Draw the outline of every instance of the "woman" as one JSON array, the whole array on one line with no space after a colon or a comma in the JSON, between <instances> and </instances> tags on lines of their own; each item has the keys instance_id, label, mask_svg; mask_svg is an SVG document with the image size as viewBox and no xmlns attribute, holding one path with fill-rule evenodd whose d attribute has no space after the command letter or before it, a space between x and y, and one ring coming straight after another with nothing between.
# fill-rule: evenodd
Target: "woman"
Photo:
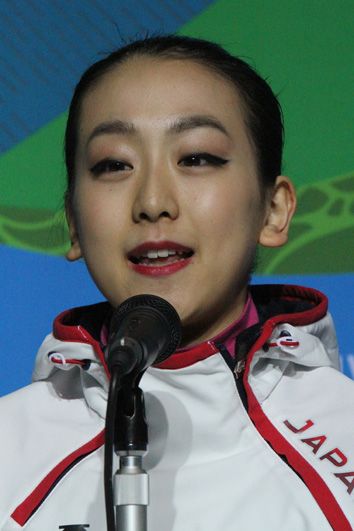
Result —
<instances>
[{"instance_id":1,"label":"woman","mask_svg":"<svg viewBox=\"0 0 354 531\"><path fill-rule=\"evenodd\" d=\"M33 384L2 400L1 410L7 430L2 471L8 485L0 501L1 529L30 529L105 529L103 482L103 433L109 375L106 366L107 326L113 309L134 294L149 293L163 297L175 307L182 321L183 347L164 362L146 371L140 383L145 393L149 430L149 452L144 464L151 478L151 500L148 512L150 530L269 530L350 529L354 521L352 496L354 469L350 464L353 430L349 417L353 383L339 372L335 337L324 296L311 289L281 286L250 288L248 284L258 244L274 247L286 244L288 229L295 207L295 192L289 179L281 174L282 124L280 107L268 84L246 64L210 42L170 36L135 41L92 66L81 78L71 102L66 134L66 157L68 176L66 206L71 238L68 260L84 259L92 278L109 302L61 313L38 353ZM15 457L24 476L13 479L13 464ZM336 399L335 406L326 391L329 385ZM9 421L16 415L16 427Z\"/></svg>"}]
</instances>

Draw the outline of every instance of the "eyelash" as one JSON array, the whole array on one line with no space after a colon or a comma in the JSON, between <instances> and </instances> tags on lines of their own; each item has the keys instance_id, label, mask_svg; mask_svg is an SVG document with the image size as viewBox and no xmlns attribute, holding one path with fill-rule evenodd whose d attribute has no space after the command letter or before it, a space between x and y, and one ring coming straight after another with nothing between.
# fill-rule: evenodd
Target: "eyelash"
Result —
<instances>
[{"instance_id":1,"label":"eyelash","mask_svg":"<svg viewBox=\"0 0 354 531\"><path fill-rule=\"evenodd\" d=\"M193 153L193 154L183 157L179 163L180 164L186 167L194 167L192 166L201 167L208 166L219 167L224 165L229 162L229 161L218 156L207 153ZM206 160L206 164L200 164L201 160Z\"/></svg>"},{"instance_id":2,"label":"eyelash","mask_svg":"<svg viewBox=\"0 0 354 531\"><path fill-rule=\"evenodd\" d=\"M219 167L223 166L229 162L228 160L209 153L194 153L184 157L177 163L184 167L202 167L206 166ZM131 165L123 161L112 159L103 159L90 168L90 171L96 178L102 174L129 170L133 169ZM206 164L200 163L204 160Z\"/></svg>"},{"instance_id":3,"label":"eyelash","mask_svg":"<svg viewBox=\"0 0 354 531\"><path fill-rule=\"evenodd\" d=\"M107 173L111 173L120 171L124 171L132 169L131 165L123 161L112 159L105 159L100 161L90 168L90 172L96 177L102 174Z\"/></svg>"}]
</instances>

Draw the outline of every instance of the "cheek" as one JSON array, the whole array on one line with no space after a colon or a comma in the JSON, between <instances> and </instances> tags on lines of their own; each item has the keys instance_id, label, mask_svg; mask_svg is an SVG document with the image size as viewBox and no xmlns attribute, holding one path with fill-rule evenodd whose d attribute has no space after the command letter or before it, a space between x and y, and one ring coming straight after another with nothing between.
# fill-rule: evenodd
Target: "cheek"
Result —
<instances>
[{"instance_id":1,"label":"cheek","mask_svg":"<svg viewBox=\"0 0 354 531\"><path fill-rule=\"evenodd\" d=\"M213 234L215 238L220 238L218 243L222 246L223 242L232 240L236 242L246 238L258 239L258 233L261 223L261 206L258 191L246 186L238 186L232 182L227 186L220 187L216 186L204 194L192 198L191 204L198 205L194 209L200 213L200 217L205 224L205 233Z\"/></svg>"},{"instance_id":2,"label":"cheek","mask_svg":"<svg viewBox=\"0 0 354 531\"><path fill-rule=\"evenodd\" d=\"M117 204L117 201L112 191L107 189L103 191L100 187L87 187L83 186L78 188L74 204L75 209L78 234L81 244L85 246L93 243L98 244L106 239L115 227L120 227L122 224L122 204Z\"/></svg>"}]
</instances>

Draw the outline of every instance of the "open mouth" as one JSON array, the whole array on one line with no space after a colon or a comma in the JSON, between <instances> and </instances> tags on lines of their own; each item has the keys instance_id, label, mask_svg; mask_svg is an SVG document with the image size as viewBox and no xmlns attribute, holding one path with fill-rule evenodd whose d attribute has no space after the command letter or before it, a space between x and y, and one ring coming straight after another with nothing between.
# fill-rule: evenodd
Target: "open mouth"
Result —
<instances>
[{"instance_id":1,"label":"open mouth","mask_svg":"<svg viewBox=\"0 0 354 531\"><path fill-rule=\"evenodd\" d=\"M128 255L128 259L134 264L138 264L148 266L162 266L172 264L191 257L193 255L193 251L190 249L181 250L183 249L170 249L167 248L163 249L155 249L143 250L139 251L138 249L134 250Z\"/></svg>"},{"instance_id":2,"label":"open mouth","mask_svg":"<svg viewBox=\"0 0 354 531\"><path fill-rule=\"evenodd\" d=\"M143 275L160 277L160 276L173 274L188 266L191 262L191 258L194 254L194 250L179 243L164 240L166 241L148 241L141 244L130 251L127 256L133 270L137 273Z\"/></svg>"}]
</instances>

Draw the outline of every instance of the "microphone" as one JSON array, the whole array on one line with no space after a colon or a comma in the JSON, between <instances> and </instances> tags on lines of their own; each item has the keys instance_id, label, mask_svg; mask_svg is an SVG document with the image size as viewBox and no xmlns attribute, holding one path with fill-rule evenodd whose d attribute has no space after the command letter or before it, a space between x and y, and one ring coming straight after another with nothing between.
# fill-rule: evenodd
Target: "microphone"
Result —
<instances>
[{"instance_id":1,"label":"microphone","mask_svg":"<svg viewBox=\"0 0 354 531\"><path fill-rule=\"evenodd\" d=\"M148 295L138 295L128 299L115 310L111 319L108 346L107 364L111 374L107 404L105 436L104 471L105 501L108 531L115 531L117 525L119 529L147 529L146 509L148 488L146 472L142 468L142 456L147 450L148 433L145 415L143 391L138 387L140 377L144 370L154 363L158 363L164 360L174 352L180 343L181 335L180 319L175 309L166 301L158 296ZM120 457L120 468L113 478L113 448ZM119 492L124 492L124 484L127 493L123 500L114 499L114 484Z\"/></svg>"},{"instance_id":2,"label":"microphone","mask_svg":"<svg viewBox=\"0 0 354 531\"><path fill-rule=\"evenodd\" d=\"M145 370L154 363L159 363L168 358L176 349L180 343L181 337L181 326L179 317L173 306L164 299L154 295L145 294L131 297L119 306L114 312L111 320L108 347L107 363L110 371L116 368L120 371L121 375L128 374L133 371L139 373Z\"/></svg>"}]
</instances>

